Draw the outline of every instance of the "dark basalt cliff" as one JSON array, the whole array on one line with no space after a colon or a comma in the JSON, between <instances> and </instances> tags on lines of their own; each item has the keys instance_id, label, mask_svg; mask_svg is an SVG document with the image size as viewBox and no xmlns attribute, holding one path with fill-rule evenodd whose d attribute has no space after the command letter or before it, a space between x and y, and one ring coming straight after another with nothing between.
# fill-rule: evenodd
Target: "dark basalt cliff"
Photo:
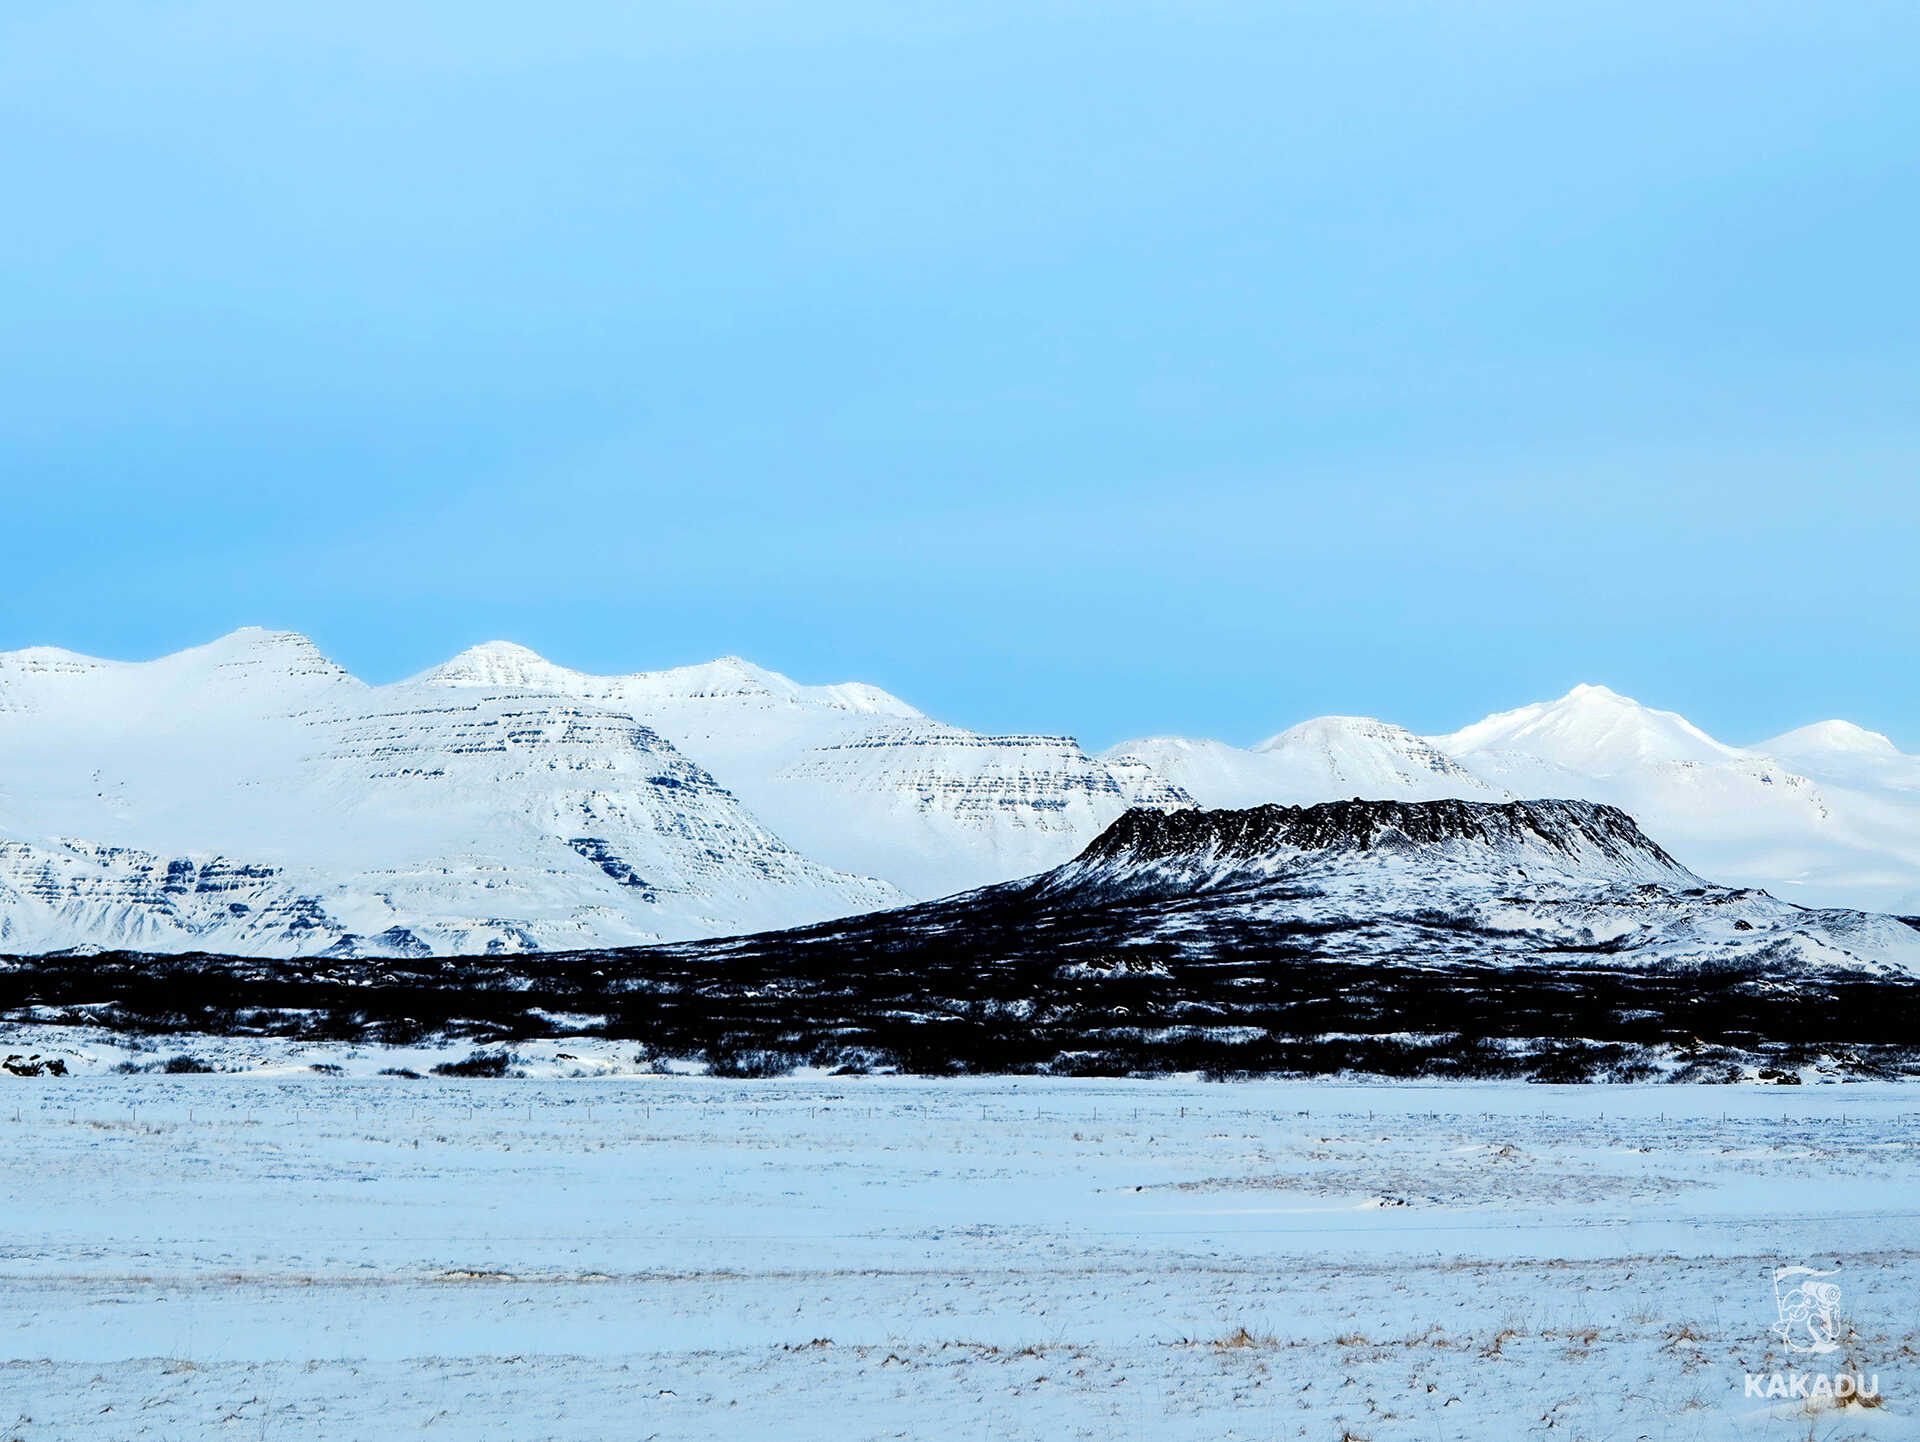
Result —
<instances>
[{"instance_id":1,"label":"dark basalt cliff","mask_svg":"<svg viewBox=\"0 0 1920 1442\"><path fill-rule=\"evenodd\" d=\"M1594 857L1671 874L1683 869L1624 812L1610 805L1570 800L1479 802L1456 800L1403 801L1355 799L1304 806L1266 805L1243 810L1129 810L1090 844L1071 867L1072 873L1169 860L1204 860L1216 863L1255 861L1296 853L1347 853L1437 848L1457 844L1505 857L1538 849L1570 859Z\"/></svg>"}]
</instances>

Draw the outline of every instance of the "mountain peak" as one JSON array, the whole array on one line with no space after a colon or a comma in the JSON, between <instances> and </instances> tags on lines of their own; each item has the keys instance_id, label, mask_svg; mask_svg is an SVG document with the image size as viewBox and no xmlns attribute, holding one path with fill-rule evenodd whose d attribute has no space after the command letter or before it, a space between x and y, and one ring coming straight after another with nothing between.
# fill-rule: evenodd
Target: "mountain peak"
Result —
<instances>
[{"instance_id":1,"label":"mountain peak","mask_svg":"<svg viewBox=\"0 0 1920 1442\"><path fill-rule=\"evenodd\" d=\"M607 675L572 670L547 660L528 648L508 641L490 641L469 649L412 679L430 685L505 687L553 692L609 704L644 708L689 703L744 702L751 708L791 704L901 719L922 719L921 712L881 689L861 683L809 686L733 654L706 662L656 670Z\"/></svg>"},{"instance_id":2,"label":"mountain peak","mask_svg":"<svg viewBox=\"0 0 1920 1442\"><path fill-rule=\"evenodd\" d=\"M1475 775L1430 742L1394 724L1363 716L1325 716L1302 722L1245 750L1214 741L1161 737L1123 743L1104 753L1110 764L1125 761L1153 769L1204 807L1241 807L1270 802L1310 803L1342 796L1391 797L1410 800L1462 796L1493 800L1511 794Z\"/></svg>"},{"instance_id":3,"label":"mountain peak","mask_svg":"<svg viewBox=\"0 0 1920 1442\"><path fill-rule=\"evenodd\" d=\"M477 660L494 661L501 660L542 665L551 664L542 656L530 648L515 642L497 639L481 643L461 653L461 657Z\"/></svg>"},{"instance_id":4,"label":"mountain peak","mask_svg":"<svg viewBox=\"0 0 1920 1442\"><path fill-rule=\"evenodd\" d=\"M1295 745L1339 743L1352 740L1405 742L1420 745L1419 739L1402 727L1370 717L1329 715L1303 721L1255 744L1251 749L1257 753L1280 751Z\"/></svg>"},{"instance_id":5,"label":"mountain peak","mask_svg":"<svg viewBox=\"0 0 1920 1442\"><path fill-rule=\"evenodd\" d=\"M52 733L70 740L75 729L126 729L155 738L162 734L178 735L181 729L206 731L220 714L252 724L262 717L337 690L359 691L365 688L302 633L247 626L208 642L148 660L130 661L101 659L48 646L0 654L0 712L25 717L62 718Z\"/></svg>"},{"instance_id":6,"label":"mountain peak","mask_svg":"<svg viewBox=\"0 0 1920 1442\"><path fill-rule=\"evenodd\" d=\"M252 625L242 625L211 644L232 644L240 646L276 648L286 647L318 651L316 644L302 632Z\"/></svg>"},{"instance_id":7,"label":"mountain peak","mask_svg":"<svg viewBox=\"0 0 1920 1442\"><path fill-rule=\"evenodd\" d=\"M1583 771L1606 773L1664 761L1720 762L1742 754L1711 737L1678 714L1649 707L1601 685L1580 684L1558 699L1495 714L1450 735L1432 738L1434 745L1456 757L1493 752L1518 754Z\"/></svg>"},{"instance_id":8,"label":"mountain peak","mask_svg":"<svg viewBox=\"0 0 1920 1442\"><path fill-rule=\"evenodd\" d=\"M420 674L414 680L452 685L475 685L538 688L550 686L555 678L573 674L522 645L505 640L493 640L468 648L440 665Z\"/></svg>"},{"instance_id":9,"label":"mountain peak","mask_svg":"<svg viewBox=\"0 0 1920 1442\"><path fill-rule=\"evenodd\" d=\"M1353 794L1409 800L1467 796L1485 800L1505 795L1501 789L1485 783L1430 742L1397 725L1369 717L1325 716L1297 724L1253 748L1254 753L1302 769L1302 782L1320 794L1286 799L1321 800L1336 785L1351 785Z\"/></svg>"},{"instance_id":10,"label":"mountain peak","mask_svg":"<svg viewBox=\"0 0 1920 1442\"><path fill-rule=\"evenodd\" d=\"M256 678L329 683L353 680L344 668L325 655L313 641L303 633L246 625L204 645L189 648L139 665L154 668L156 674L183 673L196 676L206 670L214 680L253 686Z\"/></svg>"},{"instance_id":11,"label":"mountain peak","mask_svg":"<svg viewBox=\"0 0 1920 1442\"><path fill-rule=\"evenodd\" d=\"M691 696L701 695L768 694L791 696L803 688L790 678L730 653L705 663L696 663L637 674L677 692Z\"/></svg>"},{"instance_id":12,"label":"mountain peak","mask_svg":"<svg viewBox=\"0 0 1920 1442\"><path fill-rule=\"evenodd\" d=\"M1768 754L1788 758L1807 755L1836 754L1892 758L1901 754L1893 741L1885 735L1843 720L1832 719L1797 728L1758 745L1755 749Z\"/></svg>"},{"instance_id":13,"label":"mountain peak","mask_svg":"<svg viewBox=\"0 0 1920 1442\"><path fill-rule=\"evenodd\" d=\"M655 698L691 701L744 699L814 705L836 710L904 719L923 719L923 713L879 687L857 682L806 685L733 654L708 662L637 674L627 679Z\"/></svg>"}]
</instances>

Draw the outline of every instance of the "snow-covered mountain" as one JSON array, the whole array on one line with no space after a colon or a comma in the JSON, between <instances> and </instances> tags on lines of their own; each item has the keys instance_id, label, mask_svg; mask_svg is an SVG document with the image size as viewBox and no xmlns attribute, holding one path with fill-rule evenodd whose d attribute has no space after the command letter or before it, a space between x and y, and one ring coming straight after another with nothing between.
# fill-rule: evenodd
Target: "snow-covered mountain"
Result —
<instances>
[{"instance_id":1,"label":"snow-covered mountain","mask_svg":"<svg viewBox=\"0 0 1920 1442\"><path fill-rule=\"evenodd\" d=\"M1599 686L1580 686L1563 698L1490 717L1434 743L1475 773L1522 794L1576 795L1612 803L1630 812L1696 869L1721 881L1763 886L1804 904L1851 904L1905 910L1920 883L1920 828L1883 825L1865 799L1824 786L1759 748L1739 748L1719 742L1673 713L1653 709Z\"/></svg>"},{"instance_id":2,"label":"snow-covered mountain","mask_svg":"<svg viewBox=\"0 0 1920 1442\"><path fill-rule=\"evenodd\" d=\"M1207 807L1243 807L1271 803L1303 803L1351 797L1374 799L1511 799L1513 794L1480 778L1432 744L1397 726L1370 718L1331 716L1303 722L1246 750L1215 741L1162 737L1124 743L1102 755L1110 765L1132 763L1161 776Z\"/></svg>"},{"instance_id":3,"label":"snow-covered mountain","mask_svg":"<svg viewBox=\"0 0 1920 1442\"><path fill-rule=\"evenodd\" d=\"M1904 756L1885 738L1842 722L1826 722L1746 749L1721 743L1674 713L1656 710L1600 686L1582 685L1561 698L1494 715L1449 735L1421 738L1380 721L1331 717L1299 726L1251 749L1165 738L1123 743L1102 759L1146 765L1185 789L1204 807L1293 804L1353 797L1489 799L1558 796L1610 803L1631 814L1695 870L1722 882L1765 888L1807 905L1852 905L1906 913L1920 911L1920 758Z\"/></svg>"},{"instance_id":4,"label":"snow-covered mountain","mask_svg":"<svg viewBox=\"0 0 1920 1442\"><path fill-rule=\"evenodd\" d=\"M477 952L634 943L776 925L902 902L898 889L811 862L776 837L707 772L630 715L577 700L515 691L492 694L418 682L371 688L344 674L298 635L249 630L152 663L108 663L46 650L0 656L0 947L24 952L82 945L273 954Z\"/></svg>"},{"instance_id":5,"label":"snow-covered mountain","mask_svg":"<svg viewBox=\"0 0 1920 1442\"><path fill-rule=\"evenodd\" d=\"M615 677L585 676L503 642L477 648L408 682L374 687L355 680L296 634L248 630L160 661L118 664L42 648L0 656L0 950L35 951L81 946L274 954L431 954L626 945L786 926L905 902L1043 868L1065 858L1131 804L1187 804L1167 782L1134 766L1107 767L1063 737L987 737L934 721L875 687L808 687L732 658L701 666Z\"/></svg>"},{"instance_id":6,"label":"snow-covered mountain","mask_svg":"<svg viewBox=\"0 0 1920 1442\"><path fill-rule=\"evenodd\" d=\"M1890 975L1920 975L1920 931L1894 918L1849 910L1801 908L1759 891L1714 886L1680 864L1616 807L1581 801L1467 802L1332 801L1309 806L1128 814L1068 864L1019 887L1036 904L1133 908L1132 945L1161 941L1210 953L1281 937L1329 960L1387 959L1557 961L1604 958L1611 964L1831 969Z\"/></svg>"},{"instance_id":7,"label":"snow-covered mountain","mask_svg":"<svg viewBox=\"0 0 1920 1442\"><path fill-rule=\"evenodd\" d=\"M1345 799L1498 801L1560 795L1616 805L1638 819L1697 873L1805 903L1920 913L1920 760L1847 722L1823 722L1747 749L1726 745L1679 718L1592 685L1431 738L1369 718L1322 717L1247 749L1170 737L1130 743L1095 758L1066 736L989 736L947 724L868 684L808 686L738 659L608 677L566 669L514 644L488 643L396 685L366 686L293 633L248 630L154 662L107 662L45 647L0 655L0 951L82 946L228 950L248 954L417 954L634 945L796 925L1032 875L1065 862L1129 808L1238 807Z\"/></svg>"},{"instance_id":8,"label":"snow-covered mountain","mask_svg":"<svg viewBox=\"0 0 1920 1442\"><path fill-rule=\"evenodd\" d=\"M623 676L596 676L560 668L517 646L491 642L418 677L421 683L504 695L538 693L583 698L641 720L718 777L779 835L810 857L842 870L875 876L918 898L937 896L1044 869L1066 859L1128 807L1190 805L1185 792L1149 768L1094 759L1067 736L984 735L933 720L887 692L866 685L804 686L734 657L703 665Z\"/></svg>"},{"instance_id":9,"label":"snow-covered mountain","mask_svg":"<svg viewBox=\"0 0 1920 1442\"><path fill-rule=\"evenodd\" d=\"M1755 749L1795 765L1812 775L1884 785L1903 790L1920 792L1920 758L1903 755L1888 737L1845 721L1831 720L1802 727L1760 743Z\"/></svg>"},{"instance_id":10,"label":"snow-covered mountain","mask_svg":"<svg viewBox=\"0 0 1920 1442\"><path fill-rule=\"evenodd\" d=\"M1329 801L1310 806L1127 812L1071 861L1043 874L881 914L826 922L799 931L657 949L685 962L709 956L756 980L799 971L856 979L878 973L915 978L930 996L936 984L990 987L994 975L1018 978L1019 1019L1071 1010L1076 982L1139 978L1127 1010L1081 1017L1083 1047L1131 1025L1238 1026L1265 1012L1290 1036L1366 1027L1445 1030L1446 985L1421 989L1418 1010L1387 1017L1368 1010L1367 980L1329 981L1327 964L1363 964L1366 975L1420 971L1486 988L1489 972L1513 971L1563 996L1539 1036L1563 1035L1568 1014L1609 1028L1631 1018L1593 1015L1582 976L1615 987L1620 973L1710 973L1712 987L1637 991L1635 1006L1756 986L1754 1006L1784 1006L1771 984L1783 978L1893 980L1920 978L1920 929L1892 917L1844 909L1804 909L1758 890L1716 886L1692 873L1614 806L1572 800L1502 801ZM955 1024L976 1014L922 999L927 1015Z\"/></svg>"}]
</instances>

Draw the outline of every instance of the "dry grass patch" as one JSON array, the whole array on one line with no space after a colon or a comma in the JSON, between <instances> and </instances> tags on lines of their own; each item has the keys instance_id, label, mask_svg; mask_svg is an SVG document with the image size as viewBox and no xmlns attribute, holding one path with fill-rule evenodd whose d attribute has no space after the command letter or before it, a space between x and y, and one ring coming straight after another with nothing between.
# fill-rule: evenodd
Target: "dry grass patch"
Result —
<instances>
[{"instance_id":1,"label":"dry grass patch","mask_svg":"<svg viewBox=\"0 0 1920 1442\"><path fill-rule=\"evenodd\" d=\"M1276 1349L1281 1345L1277 1337L1269 1334L1253 1334L1243 1324L1223 1337L1213 1341L1211 1345L1217 1350L1261 1349L1266 1350Z\"/></svg>"},{"instance_id":2,"label":"dry grass patch","mask_svg":"<svg viewBox=\"0 0 1920 1442\"><path fill-rule=\"evenodd\" d=\"M1506 1342L1517 1339L1522 1335L1517 1328L1506 1327L1496 1334L1480 1352L1480 1356L1485 1359L1501 1358Z\"/></svg>"}]
</instances>

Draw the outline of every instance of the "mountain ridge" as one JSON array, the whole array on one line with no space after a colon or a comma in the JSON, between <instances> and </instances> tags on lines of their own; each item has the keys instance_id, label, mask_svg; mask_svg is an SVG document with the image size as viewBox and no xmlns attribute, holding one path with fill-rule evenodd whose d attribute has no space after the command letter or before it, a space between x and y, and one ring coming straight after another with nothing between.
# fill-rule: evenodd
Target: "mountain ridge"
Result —
<instances>
[{"instance_id":1,"label":"mountain ridge","mask_svg":"<svg viewBox=\"0 0 1920 1442\"><path fill-rule=\"evenodd\" d=\"M440 951L627 945L792 924L974 889L1060 866L1131 807L1306 805L1345 798L1495 803L1555 795L1620 807L1696 873L1818 906L1844 900L1887 912L1920 913L1920 760L1851 722L1821 721L1748 749L1722 744L1682 718L1594 685L1428 738L1373 717L1314 717L1244 749L1193 738L1153 738L1090 755L1069 736L980 734L930 717L887 691L858 682L810 686L739 658L603 677L560 666L513 642L486 642L404 681L368 686L295 632L249 628L153 661L106 661L47 646L0 655L0 945L273 948L298 952L391 945ZM260 894L244 901L153 885L172 868L208 866L256 876Z\"/></svg>"},{"instance_id":2,"label":"mountain ridge","mask_svg":"<svg viewBox=\"0 0 1920 1442\"><path fill-rule=\"evenodd\" d=\"M250 628L152 662L108 662L39 650L0 657L0 870L0 944L20 949L129 945L287 954L554 949L723 934L858 912L1040 869L1075 851L1085 835L1141 799L1186 800L1152 774L1109 770L1065 737L989 737L934 721L878 688L853 683L811 688L738 659L604 679L552 665L525 648L491 642L406 681L368 687L296 634ZM152 878L216 863L256 874L262 889L243 900L154 887Z\"/></svg>"},{"instance_id":3,"label":"mountain ridge","mask_svg":"<svg viewBox=\"0 0 1920 1442\"><path fill-rule=\"evenodd\" d=\"M1640 821L1693 869L1720 880L1767 888L1809 905L1857 905L1884 911L1920 911L1920 758L1904 756L1876 733L1844 723L1823 723L1780 737L1782 755L1720 742L1675 713L1653 709L1602 686L1580 685L1559 699L1501 712L1452 733L1421 738L1381 722L1369 727L1339 717L1343 738L1374 741L1312 789L1279 774L1259 747L1242 749L1217 742L1156 739L1117 745L1104 755L1130 758L1178 782L1203 806L1243 806L1265 801L1295 803L1344 794L1477 800L1564 795L1616 805ZM1410 740L1444 761L1409 766ZM1300 727L1260 744L1268 747Z\"/></svg>"}]
</instances>

